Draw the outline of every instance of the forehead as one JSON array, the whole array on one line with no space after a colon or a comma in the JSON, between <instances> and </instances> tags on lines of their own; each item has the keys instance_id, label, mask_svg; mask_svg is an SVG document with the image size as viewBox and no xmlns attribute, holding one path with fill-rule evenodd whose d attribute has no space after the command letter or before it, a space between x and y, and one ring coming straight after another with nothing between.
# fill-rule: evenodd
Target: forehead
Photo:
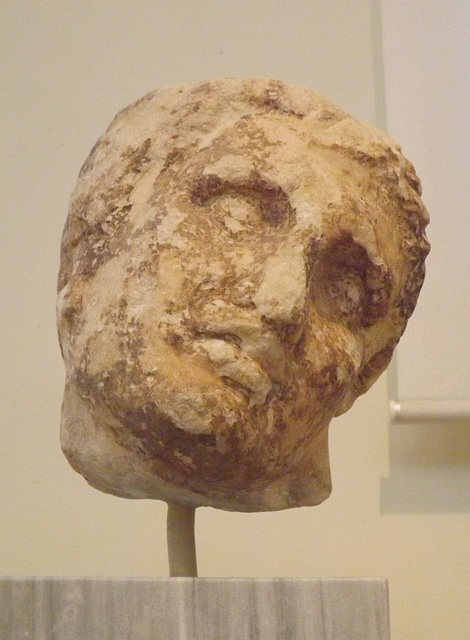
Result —
<instances>
[{"instance_id":1,"label":"forehead","mask_svg":"<svg viewBox=\"0 0 470 640\"><path fill-rule=\"evenodd\" d=\"M258 79L250 80L218 80L193 86L171 87L157 90L122 111L95 146L82 169L72 200L67 227L64 233L64 264L61 282L65 281L77 257L90 273L127 243L130 235L161 225L170 210L179 209L179 215L170 219L176 224L184 215L195 220L200 209L189 199L196 183L214 177L225 184L224 197L253 201L249 196L259 190L288 200L296 229L333 234L338 226L350 226L352 235L357 225L387 228L382 219L391 195L380 184L390 184L401 172L399 148L388 137L372 128L357 122L335 106L310 91ZM170 243L174 242L171 224L163 224L161 233ZM217 215L218 210L215 205L211 210ZM217 205L215 197L209 204Z\"/></svg>"},{"instance_id":2,"label":"forehead","mask_svg":"<svg viewBox=\"0 0 470 640\"><path fill-rule=\"evenodd\" d=\"M275 209L280 202L286 202L291 211L292 229L305 230L328 233L329 227L333 231L339 225L348 227L352 234L356 225L374 227L381 216L379 213L384 204L377 196L377 182L373 176L374 170L368 162L361 163L337 145L327 144L307 119L272 114L250 114L239 119L210 139L195 146L189 154L180 156L173 168L173 176L165 192L170 199L176 195L187 201L189 191L191 201L186 213L193 214L191 204L206 205L206 211L217 212L220 202L239 200L245 203L258 199Z\"/></svg>"},{"instance_id":3,"label":"forehead","mask_svg":"<svg viewBox=\"0 0 470 640\"><path fill-rule=\"evenodd\" d=\"M243 117L212 139L210 145L201 144L189 161L197 165L207 174L212 173L226 180L246 179L252 171L263 172L268 178L278 181L288 191L294 190L300 182L316 171L320 173L324 163L321 157L320 148L315 146L307 128L301 122L291 121L285 117L274 115L257 114Z\"/></svg>"}]
</instances>

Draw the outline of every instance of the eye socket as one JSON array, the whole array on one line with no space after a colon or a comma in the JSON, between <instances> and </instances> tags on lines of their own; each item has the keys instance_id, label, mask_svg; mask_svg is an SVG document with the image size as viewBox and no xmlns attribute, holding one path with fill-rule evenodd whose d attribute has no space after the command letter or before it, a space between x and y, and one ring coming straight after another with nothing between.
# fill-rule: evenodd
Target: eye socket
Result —
<instances>
[{"instance_id":1,"label":"eye socket","mask_svg":"<svg viewBox=\"0 0 470 640\"><path fill-rule=\"evenodd\" d=\"M371 326L388 313L392 284L391 272L383 265L373 263L364 247L355 241L352 236L346 234L333 241L322 250L320 257L312 269L310 289L312 297L318 310L329 318L353 325Z\"/></svg>"}]
</instances>

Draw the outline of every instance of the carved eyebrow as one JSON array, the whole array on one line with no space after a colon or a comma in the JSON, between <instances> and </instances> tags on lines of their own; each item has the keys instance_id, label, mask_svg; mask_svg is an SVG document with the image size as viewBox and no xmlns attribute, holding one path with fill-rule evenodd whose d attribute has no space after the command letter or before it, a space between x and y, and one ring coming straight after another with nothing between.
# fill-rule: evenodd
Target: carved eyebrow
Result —
<instances>
[{"instance_id":1,"label":"carved eyebrow","mask_svg":"<svg viewBox=\"0 0 470 640\"><path fill-rule=\"evenodd\" d=\"M229 180L221 178L216 173L199 176L193 184L190 195L191 203L198 205L207 205L212 200L223 195L236 195L251 201L255 200L262 220L274 226L287 223L294 217L294 211L286 194L280 185L265 178L255 171L251 171L247 177L239 180Z\"/></svg>"},{"instance_id":2,"label":"carved eyebrow","mask_svg":"<svg viewBox=\"0 0 470 640\"><path fill-rule=\"evenodd\" d=\"M207 204L209 200L226 192L228 189L229 182L221 178L215 174L201 175L193 183L190 195L191 203L198 205L203 205Z\"/></svg>"}]
</instances>

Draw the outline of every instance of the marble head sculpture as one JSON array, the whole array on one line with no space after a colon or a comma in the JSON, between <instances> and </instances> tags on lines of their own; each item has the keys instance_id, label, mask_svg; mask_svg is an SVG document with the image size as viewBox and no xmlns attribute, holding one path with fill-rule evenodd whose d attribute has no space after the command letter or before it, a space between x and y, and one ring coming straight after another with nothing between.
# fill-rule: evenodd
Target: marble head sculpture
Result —
<instances>
[{"instance_id":1,"label":"marble head sculpture","mask_svg":"<svg viewBox=\"0 0 470 640\"><path fill-rule=\"evenodd\" d=\"M80 173L64 232L59 280L58 325L66 372L61 434L62 448L71 465L96 489L127 498L155 498L195 506L208 505L228 510L263 511L318 504L328 497L331 487L328 453L328 427L332 418L345 412L383 372L415 306L424 275L424 260L429 248L424 231L428 218L421 200L419 179L395 142L376 128L360 123L312 91L275 81L259 79L222 79L157 89L119 113L93 148Z\"/></svg>"}]
</instances>

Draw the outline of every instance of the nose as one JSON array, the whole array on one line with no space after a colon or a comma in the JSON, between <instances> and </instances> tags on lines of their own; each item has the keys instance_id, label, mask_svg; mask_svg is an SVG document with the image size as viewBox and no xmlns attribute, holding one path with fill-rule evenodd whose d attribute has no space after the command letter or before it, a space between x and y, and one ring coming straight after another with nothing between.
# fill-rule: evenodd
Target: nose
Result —
<instances>
[{"instance_id":1,"label":"nose","mask_svg":"<svg viewBox=\"0 0 470 640\"><path fill-rule=\"evenodd\" d=\"M289 245L284 244L279 247L275 254L269 257L265 264L265 269L259 286L252 300L265 321L284 326L302 326L305 316L307 289L307 277L303 246L299 244Z\"/></svg>"}]
</instances>

